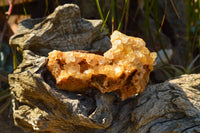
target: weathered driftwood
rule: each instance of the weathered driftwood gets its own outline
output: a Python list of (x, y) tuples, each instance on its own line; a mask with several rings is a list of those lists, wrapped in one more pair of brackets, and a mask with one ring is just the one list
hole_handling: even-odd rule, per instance
[(53, 13), (46, 18), (32, 19), (28, 19), (22, 22), (18, 26), (18, 30), (16, 34), (12, 36), (9, 43), (13, 47), (17, 47), (19, 51), (30, 50), (40, 55), (46, 55), (47, 57), (49, 51), (56, 50), (66, 51), (73, 50), (91, 50), (102, 51), (104, 52), (109, 49), (109, 39), (106, 35), (105, 31), (101, 32), (102, 24), (102, 20), (87, 20), (80, 17), (80, 11), (78, 6), (73, 4), (66, 5), (57, 7)]
[(185, 75), (177, 79), (171, 80), (160, 84), (149, 86), (147, 87), (145, 92), (136, 97), (133, 97), (122, 102), (113, 93), (103, 94), (96, 90), (90, 90), (84, 93), (75, 93), (58, 90), (55, 86), (54, 80), (44, 65), (47, 63), (46, 57), (37, 56), (29, 51), (24, 51), (24, 59), (22, 63), (15, 72), (9, 76), (11, 88), (16, 100), (14, 111), (14, 117), (16, 124), (25, 130), (34, 131), (69, 132), (103, 132), (139, 132), (137, 133), (152, 132), (191, 132), (200, 131), (200, 74), (189, 75)]
[[(42, 21), (32, 20), (28, 20), (21, 23), (25, 26), (19, 28), (19, 32), (10, 41), (12, 46), (17, 46), (23, 53), (23, 61), (17, 68), (14, 73), (9, 75), (10, 88), (14, 96), (13, 107), (15, 124), (29, 132), (37, 131), (41, 131), (73, 133), (114, 133), (141, 133), (150, 132), (154, 133), (165, 132), (200, 132), (200, 74), (184, 75), (175, 79), (159, 84), (146, 87), (145, 92), (137, 96), (134, 96), (122, 102), (114, 93), (107, 93), (103, 94), (94, 89), (90, 89), (86, 92), (72, 92), (56, 89), (55, 80), (46, 67), (47, 61), (47, 53), (53, 49), (64, 50), (69, 50), (90, 48), (96, 50), (104, 50), (100, 49), (93, 44), (100, 41), (105, 42), (103, 45), (109, 47), (108, 43), (109, 39), (103, 40), (108, 37), (98, 36), (100, 40), (93, 43), (94, 40), (82, 46), (82, 42), (84, 43), (86, 37), (78, 37), (75, 44), (67, 43), (62, 44), (66, 34), (61, 34), (53, 39), (48, 41), (46, 41), (55, 31), (51, 28), (58, 28), (59, 25), (47, 29), (46, 25), (61, 22), (60, 19), (64, 20), (63, 17), (68, 18), (67, 15), (75, 14), (73, 10), (79, 11), (77, 6), (73, 5), (65, 5), (56, 9), (56, 13), (54, 13)], [(101, 27), (101, 22), (96, 21), (98, 26), (95, 26), (87, 32), (91, 34), (91, 38), (97, 37), (95, 32), (91, 32), (97, 27)], [(80, 25), (76, 23), (74, 28), (78, 27), (82, 24), (87, 27), (91, 21), (84, 20)], [(79, 31), (67, 35), (71, 36), (79, 36)], [(29, 22), (32, 22), (32, 27), (29, 27)], [(66, 45), (75, 45), (74, 47), (68, 46)], [(64, 44), (68, 48), (64, 49)], [(46, 34), (40, 34), (41, 31)], [(99, 31), (100, 28), (94, 31)], [(49, 33), (49, 31), (54, 31), (54, 32)], [(67, 23), (66, 26), (71, 24)]]

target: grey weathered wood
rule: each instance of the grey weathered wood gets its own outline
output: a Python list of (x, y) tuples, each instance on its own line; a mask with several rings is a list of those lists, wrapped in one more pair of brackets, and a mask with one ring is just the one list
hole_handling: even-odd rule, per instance
[(122, 132), (136, 132), (140, 133), (149, 132), (170, 132), (175, 131), (179, 132), (186, 131), (190, 132), (199, 131), (200, 127), (200, 74), (184, 75), (176, 79), (164, 82), (164, 83), (153, 85), (147, 87), (145, 92), (140, 95), (133, 97), (122, 102), (114, 93), (102, 94), (98, 91), (92, 89), (88, 92), (82, 93), (76, 93), (64, 91), (56, 89), (54, 81), (52, 77), (45, 67), (46, 57), (37, 56), (29, 51), (24, 51), (24, 55), (25, 57), (22, 63), (15, 72), (9, 76), (9, 80), (11, 87), (11, 89), (16, 99), (16, 102), (14, 112), (14, 117), (16, 124), (24, 129), (41, 131), (62, 132)]
[(73, 50), (91, 50), (95, 46), (100, 45), (93, 50), (104, 50), (104, 52), (109, 49), (109, 39), (106, 35), (105, 29), (101, 33), (102, 24), (102, 20), (88, 20), (81, 18), (80, 13), (79, 6), (72, 4), (65, 4), (67, 5), (57, 7), (53, 13), (46, 18), (32, 19), (28, 19), (24, 21), (19, 24), (17, 33), (11, 37), (9, 44), (13, 47), (17, 47), (21, 52), (24, 50), (30, 50), (40, 55), (47, 55), (49, 51), (56, 50), (66, 51)]
[[(69, 19), (72, 14), (80, 16), (73, 12), (79, 12), (77, 6), (73, 5), (65, 5), (56, 9), (57, 13), (53, 13), (55, 16), (51, 15), (43, 20), (28, 20), (23, 22), (17, 34), (10, 39), (11, 46), (15, 46), (23, 52), (23, 61), (12, 74), (9, 75), (10, 89), (14, 95), (13, 106), (15, 124), (20, 127), (29, 132), (38, 131), (46, 131), (58, 133), (66, 132), (67, 133), (125, 133), (144, 133), (149, 132), (153, 133), (168, 132), (200, 132), (200, 74), (184, 75), (175, 79), (159, 84), (147, 86), (145, 92), (137, 96), (134, 96), (124, 101), (120, 101), (119, 97), (113, 93), (102, 94), (98, 90), (92, 89), (84, 93), (63, 91), (56, 89), (55, 80), (45, 66), (48, 60), (46, 55), (50, 50), (54, 49), (69, 50), (91, 48), (97, 50), (102, 43), (97, 43), (102, 41), (105, 46), (109, 49), (109, 40), (104, 34), (99, 31), (101, 26), (100, 21), (95, 21), (96, 26), (91, 28), (89, 23), (94, 21), (87, 21), (78, 17), (78, 20), (85, 22), (79, 25), (84, 25), (86, 22), (86, 28), (82, 29), (91, 29), (86, 32), (86, 37), (79, 36), (79, 31), (71, 33), (69, 34), (73, 36), (77, 36), (74, 43), (62, 43), (67, 34), (60, 34), (47, 43), (46, 39), (54, 33), (56, 28), (60, 28), (59, 26), (54, 28), (53, 23), (68, 19), (66, 12), (69, 12)], [(84, 43), (85, 38), (93, 38), (90, 44)], [(103, 34), (100, 37), (98, 41), (94, 41), (97, 37), (97, 33)], [(32, 27), (25, 27), (26, 23), (32, 22)], [(60, 11), (64, 14), (57, 16), (54, 14), (61, 14)], [(75, 28), (80, 26), (73, 23)], [(52, 21), (55, 19), (62, 19), (59, 21)], [(93, 33), (90, 37), (87, 37), (89, 33)], [(52, 25), (48, 29), (47, 25)], [(100, 27), (95, 30), (94, 31), (95, 27)]]

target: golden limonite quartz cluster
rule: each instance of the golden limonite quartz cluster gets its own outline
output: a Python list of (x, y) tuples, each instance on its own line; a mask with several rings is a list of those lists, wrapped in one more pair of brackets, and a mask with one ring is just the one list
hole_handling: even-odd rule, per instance
[(149, 79), (149, 75), (153, 68), (153, 63), (156, 57), (156, 52), (151, 52), (145, 47), (145, 43), (142, 39), (134, 37), (127, 36), (123, 34), (118, 31), (114, 31), (111, 37), (112, 48), (105, 52), (103, 56), (92, 53), (80, 52), (75, 51), (63, 52), (55, 50), (49, 53), (49, 60), (47, 66), (48, 69), (52, 74), (56, 80), (57, 88), (72, 91), (84, 91), (90, 88), (94, 88), (99, 89), (102, 93), (111, 92), (116, 92), (120, 97), (123, 101), (134, 94), (137, 94), (143, 92), (147, 83)]

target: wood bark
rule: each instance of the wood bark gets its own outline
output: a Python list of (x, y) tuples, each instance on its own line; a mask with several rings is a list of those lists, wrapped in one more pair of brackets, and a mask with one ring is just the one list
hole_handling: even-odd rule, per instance
[[(12, 103), (13, 107), (15, 124), (28, 132), (83, 133), (147, 133), (176, 132), (184, 133), (195, 132), (200, 132), (200, 74), (184, 75), (160, 84), (152, 85), (147, 86), (145, 92), (137, 96), (133, 96), (125, 101), (121, 101), (119, 97), (114, 93), (107, 93), (103, 94), (93, 88), (85, 92), (73, 92), (58, 90), (55, 84), (55, 80), (47, 69), (46, 66), (48, 60), (47, 55), (52, 49), (65, 50), (88, 49), (104, 51), (110, 47), (109, 40), (105, 33), (99, 32), (102, 25), (102, 21), (92, 21), (83, 19), (75, 12), (79, 12), (78, 6), (73, 5), (66, 5), (57, 8), (53, 14), (46, 18), (37, 20), (27, 20), (22, 23), (18, 33), (11, 38), (10, 45), (16, 47), (23, 52), (23, 61), (17, 68), (14, 73), (9, 75), (10, 90), (13, 92), (14, 98)], [(62, 21), (64, 15), (68, 20)], [(72, 25), (65, 23), (73, 21)], [(86, 38), (90, 38), (88, 42), (86, 42)], [(84, 31), (78, 31), (82, 29)]]

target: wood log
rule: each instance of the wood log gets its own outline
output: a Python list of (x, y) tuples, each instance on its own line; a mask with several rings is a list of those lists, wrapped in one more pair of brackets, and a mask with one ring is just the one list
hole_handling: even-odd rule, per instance
[(9, 75), (9, 80), (11, 87), (11, 89), (15, 97), (15, 103), (13, 103), (14, 109), (14, 118), (17, 125), (27, 131), (69, 132), (73, 133), (86, 132), (94, 132), (101, 133), (108, 132), (117, 132), (115, 133), (127, 132), (131, 133), (134, 132), (139, 133), (150, 132), (154, 133), (159, 132), (200, 132), (200, 74), (184, 75), (175, 79), (164, 82), (159, 84), (147, 86), (145, 91), (141, 94), (137, 96), (134, 96), (122, 102), (113, 92), (103, 94), (97, 90), (91, 89), (87, 92), (83, 93), (63, 91), (56, 88), (54, 79), (46, 68), (47, 58), (34, 55), (34, 54), (29, 51), (24, 51), (24, 57), (26, 57), (18, 68), (14, 73)]
[[(46, 66), (48, 62), (47, 53), (53, 49), (62, 50), (72, 50), (90, 48), (96, 50), (104, 51), (106, 49), (99, 49), (98, 45), (103, 46), (110, 47), (109, 40), (105, 34), (99, 32), (103, 22), (97, 21), (91, 28), (90, 20), (83, 20), (80, 16), (73, 12), (79, 11), (78, 6), (70, 4), (57, 8), (53, 14), (46, 18), (38, 20), (27, 20), (22, 23), (17, 34), (12, 37), (10, 41), (11, 46), (16, 46), (23, 54), (23, 61), (9, 77), (10, 90), (12, 91), (14, 98), (12, 103), (13, 107), (13, 115), (15, 124), (27, 132), (78, 133), (150, 133), (173, 132), (183, 133), (192, 132), (200, 132), (200, 74), (184, 75), (163, 83), (147, 86), (144, 92), (138, 95), (133, 96), (123, 101), (113, 92), (106, 93), (102, 93), (98, 90), (89, 88), (86, 92), (73, 92), (65, 90), (61, 90), (56, 87), (56, 82), (54, 78), (48, 70)], [(69, 21), (78, 22), (72, 26), (61, 19), (64, 15)], [(75, 42), (71, 43), (70, 35), (75, 38)], [(69, 37), (64, 45), (59, 42), (64, 42), (66, 37)], [(55, 33), (56, 28), (60, 28), (59, 33)], [(92, 37), (87, 44), (85, 39)], [(61, 27), (64, 25), (71, 27), (65, 28)], [(80, 27), (85, 30), (80, 33)], [(61, 33), (64, 29), (66, 34)], [(80, 38), (80, 35), (86, 35)], [(99, 41), (94, 39), (98, 37)], [(55, 34), (58, 38), (54, 38)], [(73, 27), (74, 29), (69, 29)]]

